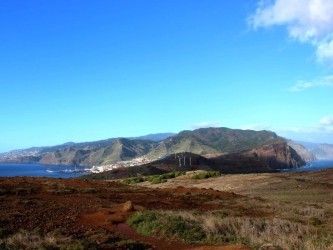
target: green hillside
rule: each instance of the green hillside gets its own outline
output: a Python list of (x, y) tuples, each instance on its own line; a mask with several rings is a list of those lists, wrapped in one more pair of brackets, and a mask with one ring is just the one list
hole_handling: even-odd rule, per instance
[(224, 128), (203, 128), (192, 131), (183, 131), (178, 134), (159, 143), (149, 154), (151, 156), (162, 156), (169, 153), (186, 152), (190, 152), (202, 155), (212, 154), (231, 153), (239, 152), (283, 140), (274, 133), (269, 131), (262, 131), (244, 130)]
[(78, 165), (85, 166), (102, 165), (106, 165), (121, 161), (132, 159), (141, 156), (145, 155), (157, 144), (151, 141), (145, 140), (131, 140), (122, 138), (112, 141), (109, 145), (105, 146), (97, 147), (89, 147), (89, 149), (81, 149), (78, 147), (71, 147), (63, 150), (59, 150), (52, 152), (47, 153), (42, 156), (40, 163), (44, 164), (67, 165)]
[[(275, 133), (268, 131), (260, 131), (244, 130), (224, 128), (203, 128), (192, 131), (183, 131), (176, 135), (167, 138), (161, 141), (157, 141), (138, 139), (124, 139), (126, 138), (111, 139), (95, 142), (90, 142), (74, 144), (70, 142), (66, 147), (66, 144), (60, 146), (50, 147), (42, 151), (34, 158), (38, 162), (44, 164), (94, 166), (107, 165), (120, 161), (128, 160), (142, 156), (146, 156), (152, 159), (156, 159), (168, 154), (183, 152), (188, 152), (206, 156), (217, 156), (223, 154), (235, 153), (274, 143), (285, 140), (279, 137)], [(23, 157), (15, 159), (18, 162), (23, 162)]]

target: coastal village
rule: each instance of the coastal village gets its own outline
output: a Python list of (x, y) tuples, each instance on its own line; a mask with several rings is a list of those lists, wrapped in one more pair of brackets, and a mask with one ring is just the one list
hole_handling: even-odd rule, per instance
[(90, 171), (92, 173), (98, 173), (112, 170), (123, 167), (131, 167), (146, 164), (153, 161), (153, 159), (151, 159), (145, 156), (143, 156), (131, 160), (123, 161), (116, 162), (108, 165), (98, 166), (93, 166)]

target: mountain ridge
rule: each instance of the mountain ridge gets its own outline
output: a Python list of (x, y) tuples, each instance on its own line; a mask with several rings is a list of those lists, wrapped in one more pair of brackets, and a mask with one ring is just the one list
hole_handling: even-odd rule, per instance
[[(205, 128), (197, 129), (192, 131), (188, 130), (182, 131), (176, 135), (164, 134), (158, 134), (165, 137), (163, 140), (155, 141), (140, 138), (154, 137), (154, 135), (149, 135), (144, 137), (132, 138), (113, 138), (100, 141), (74, 144), (72, 143), (49, 147), (43, 149), (33, 155), (19, 157), (10, 159), (13, 161), (23, 162), (28, 161), (44, 164), (61, 165), (97, 166), (108, 165), (121, 161), (127, 161), (139, 157), (146, 157), (153, 160), (158, 159), (169, 154), (184, 152), (188, 152), (212, 158), (219, 157), (220, 162), (225, 165), (238, 164), (242, 161), (238, 157), (242, 158), (244, 163), (270, 168), (265, 165), (275, 165), (280, 161), (282, 167), (298, 167), (304, 163), (297, 154), (293, 153), (287, 144), (286, 140), (275, 133), (270, 131), (260, 131), (233, 129), (223, 127), (219, 128)], [(280, 145), (277, 149), (288, 153), (282, 153), (279, 161), (267, 160), (265, 154), (269, 154), (270, 159), (275, 157), (276, 159), (281, 155), (273, 150), (261, 149), (261, 152), (267, 152), (263, 155), (254, 152), (245, 155), (245, 152), (276, 144)], [(260, 161), (252, 155), (260, 155)], [(290, 161), (292, 157), (297, 163)]]

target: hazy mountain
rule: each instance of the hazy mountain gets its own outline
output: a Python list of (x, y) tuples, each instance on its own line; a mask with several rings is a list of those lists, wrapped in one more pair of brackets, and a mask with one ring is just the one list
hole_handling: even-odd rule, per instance
[(288, 140), (288, 145), (294, 149), (303, 160), (307, 162), (309, 161), (313, 161), (317, 159), (317, 157), (308, 149), (303, 145), (290, 140)]
[[(98, 148), (107, 147), (115, 141), (121, 138), (111, 138), (103, 140), (88, 142), (83, 142), (77, 143), (73, 142), (69, 142), (59, 145), (53, 146), (31, 147), (33, 148), (13, 150), (5, 153), (0, 153), (0, 161), (15, 161), (16, 158), (34, 156), (56, 151), (63, 150), (69, 152), (75, 150), (93, 150)], [(176, 134), (172, 133), (158, 133), (156, 134), (151, 134), (143, 136), (137, 137), (127, 138), (130, 140), (141, 140), (160, 141), (172, 136)]]
[(143, 140), (160, 141), (167, 139), (165, 138), (171, 137), (177, 134), (173, 133), (158, 133), (156, 134), (151, 134), (143, 136), (130, 138), (131, 139), (139, 139)]
[(331, 144), (319, 144), (316, 148), (312, 149), (313, 154), (319, 159), (333, 159), (333, 145)]
[(318, 159), (333, 159), (333, 145), (331, 144), (321, 143), (303, 142), (297, 142), (305, 147)]

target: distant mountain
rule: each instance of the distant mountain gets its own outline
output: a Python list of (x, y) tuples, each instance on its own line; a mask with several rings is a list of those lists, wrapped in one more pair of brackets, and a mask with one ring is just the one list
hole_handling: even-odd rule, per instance
[(302, 145), (306, 148), (318, 159), (333, 159), (333, 145), (331, 144), (321, 143), (303, 142), (297, 142)]
[[(152, 159), (157, 159), (171, 154), (178, 153), (187, 152), (210, 158), (214, 163), (212, 166), (216, 167), (215, 162), (227, 167), (239, 165), (240, 169), (245, 172), (243, 164), (252, 165), (258, 170), (260, 167), (266, 171), (270, 171), (278, 167), (297, 167), (303, 164), (296, 152), (289, 147), (284, 139), (269, 131), (260, 131), (244, 130), (224, 128), (202, 128), (191, 131), (183, 131), (175, 135), (169, 133), (165, 134), (150, 135), (137, 138), (113, 138), (105, 140), (93, 142), (75, 143), (67, 143), (59, 146), (38, 148), (32, 155), (14, 155), (10, 158), (4, 159), (16, 162), (37, 162), (43, 164), (65, 165), (98, 166), (111, 164), (120, 161), (128, 160), (142, 156)], [(259, 150), (262, 146), (267, 148)]]
[(333, 145), (331, 144), (319, 144), (316, 148), (312, 149), (313, 154), (315, 154), (318, 159), (333, 159)]
[(120, 161), (129, 160), (141, 156), (146, 155), (156, 144), (155, 142), (147, 140), (133, 140), (122, 138), (113, 140), (108, 144), (104, 146), (100, 146), (78, 147), (76, 144), (75, 147), (70, 147), (63, 150), (57, 150), (52, 152), (42, 153), (39, 163), (43, 164), (64, 165), (78, 165), (85, 166), (102, 165), (106, 165), (114, 163)]
[[(99, 148), (111, 146), (110, 145), (121, 138), (111, 138), (97, 141), (76, 143), (72, 142), (68, 142), (60, 145), (52, 146), (34, 147), (26, 149), (21, 149), (9, 151), (10, 152), (0, 153), (0, 161), (14, 162), (12, 161), (22, 162), (22, 158), (27, 159), (32, 156), (38, 156), (57, 151), (62, 150), (72, 153), (73, 150), (89, 150), (93, 151)], [(172, 133), (158, 133), (156, 134), (151, 134), (143, 136), (137, 137), (127, 138), (130, 140), (141, 140), (160, 141), (172, 136), (176, 134)], [(62, 162), (68, 162), (68, 160), (62, 160)], [(51, 158), (53, 156), (48, 156)]]
[(153, 141), (160, 141), (164, 140), (169, 137), (171, 137), (177, 134), (173, 133), (158, 133), (156, 134), (151, 134), (143, 136), (130, 138), (131, 139), (150, 140)]
[(308, 142), (302, 141), (296, 141), (294, 142), (304, 146), (306, 148), (310, 151), (311, 151), (316, 148), (319, 147), (317, 146), (321, 144), (319, 143)]
[(316, 160), (317, 158), (311, 151), (301, 144), (295, 142), (290, 140), (288, 140), (288, 145), (294, 149), (303, 160), (307, 162)]

